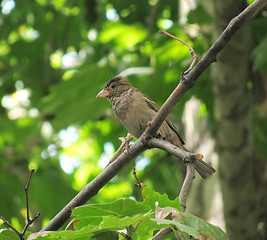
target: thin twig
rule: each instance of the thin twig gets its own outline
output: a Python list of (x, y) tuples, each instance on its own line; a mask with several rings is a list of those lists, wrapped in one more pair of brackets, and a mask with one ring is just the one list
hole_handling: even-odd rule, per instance
[(182, 75), (186, 75), (187, 74), (192, 70), (196, 63), (199, 58), (197, 54), (195, 52), (191, 46), (182, 40), (165, 31), (159, 30), (160, 33), (164, 35), (168, 36), (182, 43), (188, 47), (191, 55), (193, 56), (193, 60), (188, 69), (183, 73), (182, 74)]
[(23, 237), (24, 236), (29, 226), (40, 216), (40, 212), (37, 213), (33, 219), (30, 219), (29, 208), (29, 202), (28, 191), (30, 182), (33, 174), (35, 170), (33, 168), (30, 172), (30, 173), (26, 187), (24, 189), (26, 197), (26, 203), (27, 215), (26, 224), (22, 233)]
[(33, 168), (30, 172), (30, 174), (25, 188), (24, 189), (26, 197), (26, 211), (27, 209), (26, 223), (23, 232), (21, 233), (16, 230), (4, 217), (1, 217), (1, 218), (4, 222), (4, 224), (8, 226), (19, 236), (21, 240), (24, 240), (24, 236), (29, 226), (40, 216), (40, 212), (39, 211), (33, 219), (30, 219), (29, 212), (29, 204), (28, 191), (31, 179), (33, 174), (35, 170)]
[(177, 40), (178, 41), (182, 43), (188, 47), (190, 52), (193, 57), (194, 58), (198, 58), (197, 54), (195, 52), (191, 46), (182, 40), (165, 31), (160, 30), (158, 31), (162, 34), (170, 37)]
[(27, 223), (30, 222), (29, 211), (29, 205), (28, 192), (29, 186), (31, 179), (32, 176), (35, 170), (33, 168), (30, 172), (30, 173), (26, 187), (24, 189), (26, 197), (26, 201), (27, 217)]
[(133, 174), (135, 177), (138, 183), (137, 182), (137, 186), (141, 188), (142, 190), (142, 184), (138, 178), (136, 172), (135, 168), (133, 168)]
[(182, 187), (180, 191), (179, 198), (182, 208), (183, 206), (183, 211), (187, 210), (186, 209), (186, 202), (187, 196), (189, 192), (192, 182), (195, 176), (195, 172), (194, 163), (188, 163), (186, 169), (186, 176), (183, 183)]

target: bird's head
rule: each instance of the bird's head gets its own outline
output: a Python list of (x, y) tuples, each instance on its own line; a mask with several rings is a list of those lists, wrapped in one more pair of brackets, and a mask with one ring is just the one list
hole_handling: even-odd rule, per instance
[(108, 98), (118, 97), (120, 96), (132, 87), (130, 82), (125, 78), (122, 76), (118, 75), (110, 79), (106, 84), (103, 90), (100, 91), (96, 97)]

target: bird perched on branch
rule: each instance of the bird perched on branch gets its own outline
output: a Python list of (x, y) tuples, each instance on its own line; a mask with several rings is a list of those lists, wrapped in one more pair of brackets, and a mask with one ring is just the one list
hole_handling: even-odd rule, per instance
[[(151, 99), (146, 95), (137, 89), (133, 87), (129, 81), (125, 78), (121, 76), (115, 76), (108, 81), (102, 91), (100, 91), (97, 97), (107, 98), (111, 103), (113, 107), (113, 110), (118, 117), (121, 122), (124, 126), (131, 134), (137, 138), (139, 138), (145, 130), (149, 121), (155, 116), (159, 109), (158, 105)], [(171, 119), (166, 118), (159, 129), (157, 135), (161, 138), (186, 151), (188, 151), (184, 146), (184, 142), (180, 136), (176, 128), (170, 120)], [(195, 168), (202, 177), (205, 178), (215, 172), (213, 168), (202, 160), (195, 160)]]

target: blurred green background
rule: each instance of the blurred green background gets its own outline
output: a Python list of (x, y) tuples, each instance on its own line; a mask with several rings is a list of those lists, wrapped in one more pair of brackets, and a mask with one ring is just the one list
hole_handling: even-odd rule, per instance
[[(32, 214), (41, 211), (41, 217), (35, 225), (35, 229), (41, 228), (88, 182), (99, 174), (120, 144), (119, 137), (126, 136), (127, 132), (112, 112), (110, 104), (104, 99), (96, 99), (96, 95), (110, 78), (124, 71), (133, 85), (144, 92), (161, 105), (178, 83), (180, 74), (188, 68), (192, 59), (187, 47), (172, 39), (158, 33), (159, 29), (167, 31), (190, 44), (199, 56), (203, 56), (212, 43), (212, 2), (208, 1), (132, 0), (127, 1), (109, 0), (72, 1), (68, 0), (5, 0), (1, 2), (0, 25), (0, 195), (0, 214), (20, 230), (23, 226), (26, 212), (24, 188), (30, 169), (36, 169), (30, 187), (30, 207)], [(171, 199), (177, 196), (183, 177), (184, 167), (180, 161), (160, 150), (147, 150), (102, 189), (90, 202), (103, 202), (130, 195), (140, 200), (140, 193), (134, 186), (135, 180), (132, 174), (132, 168), (136, 165), (138, 175), (141, 181), (161, 193), (167, 193)], [(171, 117), (183, 136), (185, 136), (183, 115), (185, 104), (193, 95), (199, 104), (194, 112), (196, 119), (206, 119), (203, 128), (195, 128), (193, 133), (197, 135), (204, 131), (210, 132), (209, 139), (211, 139), (216, 125), (213, 115), (213, 95), (209, 69), (201, 77), (195, 86), (185, 95), (172, 112)], [(261, 19), (255, 21), (252, 35), (255, 47), (251, 60), (253, 68), (266, 76), (266, 47), (267, 39)], [(266, 154), (266, 113), (260, 105), (255, 111), (255, 118), (258, 123), (256, 141), (260, 153)], [(186, 136), (188, 145), (194, 150), (201, 138), (192, 145)]]

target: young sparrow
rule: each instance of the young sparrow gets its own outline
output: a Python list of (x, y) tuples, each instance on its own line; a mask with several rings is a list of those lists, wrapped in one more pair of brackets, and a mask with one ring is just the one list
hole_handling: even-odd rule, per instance
[[(151, 99), (146, 95), (137, 89), (131, 86), (131, 83), (125, 78), (121, 76), (115, 76), (108, 81), (105, 86), (103, 90), (98, 93), (97, 97), (107, 98), (111, 103), (113, 107), (113, 110), (118, 117), (121, 122), (124, 126), (131, 134), (137, 138), (139, 138), (146, 128), (149, 121), (155, 116), (159, 109), (158, 105)], [(186, 151), (189, 151), (183, 146), (184, 142), (180, 136), (176, 128), (170, 120), (171, 119), (166, 118), (159, 129), (157, 135), (161, 138)], [(215, 169), (214, 169), (202, 160), (195, 160), (195, 168), (202, 177), (205, 178), (215, 172)]]

